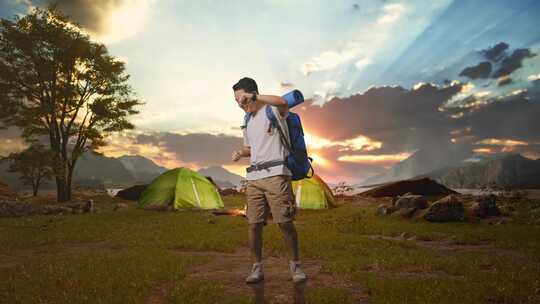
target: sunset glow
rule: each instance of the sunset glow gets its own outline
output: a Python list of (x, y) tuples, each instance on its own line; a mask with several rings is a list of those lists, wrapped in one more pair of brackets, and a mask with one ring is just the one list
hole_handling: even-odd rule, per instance
[(347, 155), (339, 157), (337, 161), (349, 162), (361, 164), (390, 164), (399, 162), (411, 156), (413, 153), (401, 153), (397, 154), (392, 154), (370, 155)]

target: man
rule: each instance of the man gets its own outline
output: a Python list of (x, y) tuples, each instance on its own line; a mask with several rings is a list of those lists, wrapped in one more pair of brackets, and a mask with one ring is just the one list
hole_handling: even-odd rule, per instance
[(307, 277), (300, 268), (297, 233), (293, 222), (296, 211), (291, 183), (291, 172), (283, 163), (284, 158), (289, 154), (283, 143), (279, 131), (272, 127), (266, 113), (266, 107), (270, 107), (278, 121), (278, 123), (288, 140), (288, 129), (286, 121), (288, 113), (288, 104), (282, 97), (269, 95), (259, 95), (257, 84), (253, 79), (245, 77), (239, 80), (233, 87), (235, 98), (238, 104), (250, 117), (243, 129), (244, 137), (244, 147), (240, 150), (233, 152), (233, 161), (237, 161), (243, 157), (250, 157), (251, 166), (247, 168), (247, 186), (246, 190), (247, 204), (246, 214), (249, 224), (249, 243), (252, 254), (255, 260), (251, 272), (246, 279), (246, 283), (256, 283), (264, 279), (262, 264), (262, 237), (263, 227), (266, 223), (269, 211), (272, 213), (273, 221), (279, 225), (290, 254), (289, 269), (294, 282), (305, 281)]

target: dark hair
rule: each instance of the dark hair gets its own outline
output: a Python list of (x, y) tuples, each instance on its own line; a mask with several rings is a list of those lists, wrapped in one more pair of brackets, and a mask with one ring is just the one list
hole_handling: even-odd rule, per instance
[(245, 77), (241, 79), (235, 84), (232, 87), (234, 91), (240, 90), (244, 90), (246, 92), (254, 92), (259, 93), (257, 84), (254, 79), (247, 77)]

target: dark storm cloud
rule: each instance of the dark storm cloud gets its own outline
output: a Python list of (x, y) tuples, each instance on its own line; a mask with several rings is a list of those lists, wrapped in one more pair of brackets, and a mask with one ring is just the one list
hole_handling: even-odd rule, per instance
[(220, 134), (216, 135), (205, 133), (179, 134), (167, 132), (156, 132), (154, 133), (137, 135), (134, 142), (136, 144), (142, 144), (153, 145), (159, 147), (165, 151), (176, 154), (177, 159), (183, 162), (196, 163), (202, 165), (216, 165), (231, 164), (231, 152), (241, 147), (243, 143), (242, 138), (238, 137)]
[(522, 49), (517, 49), (509, 56), (504, 59), (501, 63), (501, 67), (493, 74), (493, 78), (498, 78), (504, 76), (509, 75), (516, 70), (522, 67), (522, 61), (526, 58), (531, 58), (537, 55), (533, 53), (528, 49), (524, 48)]
[(489, 138), (508, 139), (529, 142), (540, 142), (540, 123), (538, 123), (538, 117), (540, 117), (540, 100), (531, 98), (530, 93), (524, 92), (522, 93), (489, 100), (482, 106), (470, 110), (460, 119), (462, 124), (470, 128), (470, 133), (479, 140)]
[[(510, 55), (506, 54), (509, 47), (507, 43), (502, 42), (492, 47), (478, 52), (490, 61), (481, 62), (474, 66), (467, 67), (463, 69), (459, 76), (464, 76), (471, 79), (490, 78), (500, 78), (509, 75), (516, 70), (522, 67), (522, 63), (524, 59), (536, 56), (537, 55), (533, 53), (527, 48), (515, 49)], [(508, 84), (508, 82), (502, 84)]]
[(463, 69), (459, 76), (464, 76), (468, 77), (472, 79), (485, 78), (489, 78), (490, 75), (492, 70), (492, 65), (489, 61), (484, 61), (475, 66), (469, 67)]
[(496, 45), (480, 52), (482, 54), (483, 54), (486, 59), (496, 62), (500, 60), (506, 56), (505, 50), (506, 51), (509, 47), (508, 43), (501, 42)]
[(57, 4), (59, 9), (71, 17), (71, 19), (77, 22), (87, 29), (95, 33), (102, 33), (107, 30), (105, 27), (104, 21), (108, 16), (111, 11), (123, 4), (125, 0), (34, 0), (30, 2), (35, 5), (44, 7), (50, 4)]
[(306, 129), (318, 136), (335, 141), (355, 138), (361, 135), (383, 143), (383, 149), (379, 151), (369, 151), (373, 153), (395, 153), (410, 150), (419, 149), (449, 142), (450, 138), (449, 133), (452, 128), (453, 121), (448, 119), (447, 113), (439, 110), (448, 100), (460, 92), (463, 84), (455, 83), (448, 86), (440, 87), (429, 84), (424, 84), (416, 89), (408, 90), (401, 87), (382, 87), (372, 88), (362, 94), (353, 95), (347, 98), (334, 98), (321, 107), (308, 103), (296, 111), (301, 115)]

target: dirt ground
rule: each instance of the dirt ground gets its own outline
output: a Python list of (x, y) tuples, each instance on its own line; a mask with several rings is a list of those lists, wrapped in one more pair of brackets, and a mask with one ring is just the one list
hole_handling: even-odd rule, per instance
[[(341, 288), (349, 290), (358, 303), (367, 303), (368, 295), (362, 292), (360, 287), (336, 277), (322, 271), (320, 263), (315, 260), (302, 260), (302, 268), (308, 277), (307, 282), (294, 284), (289, 275), (287, 258), (280, 256), (264, 256), (263, 261), (263, 268), (266, 280), (257, 284), (245, 284), (245, 278), (250, 270), (252, 264), (249, 253), (248, 248), (240, 248), (232, 253), (176, 251), (180, 254), (191, 255), (199, 255), (212, 258), (211, 262), (192, 268), (186, 280), (195, 279), (209, 281), (223, 286), (226, 291), (232, 295), (251, 296), (255, 299), (255, 303), (293, 303), (297, 304), (304, 303), (304, 294), (306, 290), (324, 287)], [(166, 303), (165, 298), (168, 286), (166, 284), (157, 287), (155, 293), (148, 299), (147, 304), (153, 304)]]

